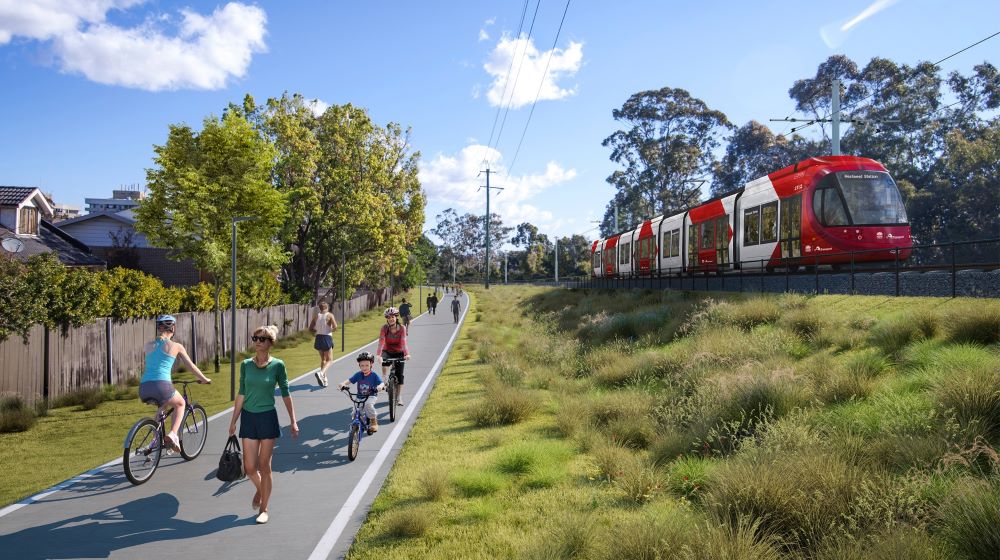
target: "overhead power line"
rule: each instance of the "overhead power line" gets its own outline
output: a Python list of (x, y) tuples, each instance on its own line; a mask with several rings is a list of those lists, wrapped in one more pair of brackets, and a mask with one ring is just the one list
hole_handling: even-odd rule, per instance
[[(484, 150), (482, 161), (485, 163), (489, 148), (492, 144), (494, 134), (503, 104), (503, 100), (506, 96), (507, 88), (514, 61), (516, 54), (511, 58), (511, 62), (504, 80), (504, 86), (501, 97), (501, 103), (497, 105), (497, 110), (491, 130), (488, 142)], [(525, 0), (522, 8), (522, 12), (516, 37), (520, 37), (529, 0)]]
[(541, 90), (544, 85), (552, 55), (555, 49), (568, 12), (571, 0), (567, 0), (564, 10), (552, 47), (549, 52), (547, 59), (545, 68), (541, 77), (538, 89), (526, 122), (521, 135), (510, 166), (506, 172), (509, 178), (516, 162), (516, 161), (536, 106)]
[[(530, 44), (533, 33), (533, 29), (537, 16), (541, 0), (537, 0), (535, 9), (518, 65), (518, 69), (510, 92), (510, 97), (507, 101), (504, 110), (504, 115), (501, 121), (494, 148), (498, 148), (509, 112), (512, 104), (520, 74), (523, 68), (527, 49)], [(516, 48), (512, 60), (516, 58)], [(501, 100), (501, 105), (504, 105), (503, 96)]]

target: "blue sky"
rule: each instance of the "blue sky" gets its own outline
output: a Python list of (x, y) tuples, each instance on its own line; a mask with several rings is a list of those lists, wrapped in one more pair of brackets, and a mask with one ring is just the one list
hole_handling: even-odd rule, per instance
[[(476, 174), (486, 153), (497, 171), (492, 184), (505, 188), (492, 202), (508, 226), (529, 220), (547, 234), (594, 234), (592, 221), (599, 218), (613, 191), (604, 179), (615, 169), (600, 141), (616, 129), (610, 113), (635, 92), (668, 86), (684, 88), (737, 123), (788, 116), (794, 106), (786, 93), (795, 80), (813, 76), (818, 64), (833, 54), (846, 54), (862, 66), (876, 55), (906, 64), (939, 59), (1000, 30), (1000, 3), (995, 0), (845, 0), (837, 3), (764, 1), (756, 2), (572, 1), (554, 52), (550, 53), (566, 1), (541, 0), (531, 39), (516, 37), (523, 1), (426, 1), (338, 2), (314, 0), (232, 3), (123, 0), (39, 0), (21, 3), (0, 1), (0, 184), (38, 186), (61, 202), (83, 206), (84, 197), (105, 196), (121, 185), (143, 183), (154, 145), (164, 143), (169, 123), (195, 124), (249, 93), (262, 100), (289, 90), (328, 104), (353, 103), (367, 108), (375, 120), (412, 126), (412, 146), (422, 153), (421, 178), (428, 195), (427, 228), (444, 208), (482, 214), (486, 199)], [(503, 133), (491, 151), (486, 148), (511, 56), (515, 73), (524, 59)], [(967, 73), (983, 60), (998, 64), (999, 36), (942, 64), (944, 70)], [(547, 60), (550, 68), (516, 163), (511, 164)], [(537, 4), (530, 0), (525, 31)], [(830, 33), (853, 21), (848, 31)]]

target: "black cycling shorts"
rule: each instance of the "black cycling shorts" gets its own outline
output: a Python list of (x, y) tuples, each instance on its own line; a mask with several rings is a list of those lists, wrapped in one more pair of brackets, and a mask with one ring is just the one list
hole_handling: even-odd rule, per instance
[[(391, 359), (399, 359), (400, 361), (396, 363), (396, 375), (397, 383), (403, 384), (404, 380), (403, 373), (404, 375), (404, 366), (405, 362), (401, 360), (404, 358), (404, 353), (400, 352), (395, 352), (383, 351), (382, 356), (382, 360)], [(382, 381), (388, 381), (387, 379)]]

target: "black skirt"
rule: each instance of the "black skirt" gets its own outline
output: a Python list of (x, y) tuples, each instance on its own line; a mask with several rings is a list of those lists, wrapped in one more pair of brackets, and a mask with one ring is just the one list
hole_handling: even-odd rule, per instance
[(250, 412), (244, 409), (240, 415), (240, 424), (239, 437), (249, 439), (259, 440), (272, 439), (276, 439), (280, 437), (280, 428), (276, 409), (272, 409), (264, 412)]

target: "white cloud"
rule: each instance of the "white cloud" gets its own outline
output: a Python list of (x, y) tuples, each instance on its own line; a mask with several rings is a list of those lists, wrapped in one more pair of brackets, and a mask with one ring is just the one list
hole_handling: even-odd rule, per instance
[(455, 156), (440, 154), (433, 160), (420, 163), (419, 178), (430, 202), (447, 205), (461, 212), (485, 213), (485, 193), (477, 187), (485, 183), (485, 176), (477, 177), (483, 165), (483, 157), (488, 157), (492, 163), (491, 186), (502, 187), (504, 191), (494, 191), (491, 196), (491, 211), (499, 213), (506, 225), (514, 225), (526, 221), (542, 227), (549, 228), (559, 225), (552, 213), (529, 203), (531, 199), (547, 189), (573, 179), (576, 175), (575, 169), (565, 169), (554, 161), (547, 164), (545, 170), (539, 173), (508, 177), (499, 151), (479, 144), (469, 144)]
[(231, 2), (206, 16), (189, 10), (183, 10), (175, 35), (167, 35), (162, 28), (172, 18), (160, 16), (148, 17), (144, 23), (129, 29), (106, 23), (107, 13), (113, 9), (125, 9), (138, 4), (140, 0), (44, 0), (21, 4), (0, 0), (0, 44), (7, 42), (14, 36), (52, 42), (53, 50), (63, 71), (81, 74), (95, 82), (155, 91), (186, 88), (199, 89), (218, 89), (224, 87), (230, 78), (244, 76), (254, 53), (265, 51), (266, 14), (258, 7)]
[[(513, 109), (532, 103), (537, 95), (539, 100), (558, 100), (574, 94), (576, 90), (560, 87), (557, 81), (574, 76), (582, 64), (582, 43), (572, 41), (565, 50), (556, 48), (550, 51), (539, 52), (531, 40), (525, 37), (513, 38), (504, 36), (499, 42), (483, 67), (494, 79), (486, 96), (492, 106), (500, 106), (508, 101)], [(508, 68), (510, 71), (509, 83), (507, 77)], [(548, 63), (548, 72), (544, 71)]]
[(481, 96), (481, 92), (482, 88), (480, 84), (475, 84), (472, 89), (472, 93), (471, 94), (473, 99), (477, 99)]
[(489, 34), (484, 30), (486, 29), (481, 29), (479, 30), (478, 41), (480, 42), (489, 40), (490, 38)]
[(330, 104), (323, 101), (317, 98), (318, 99), (314, 99), (306, 101), (306, 107), (317, 117), (321, 116), (330, 106)]
[(495, 18), (490, 18), (486, 20), (485, 19), (484, 25), (487, 26), (492, 26), (495, 22)]

